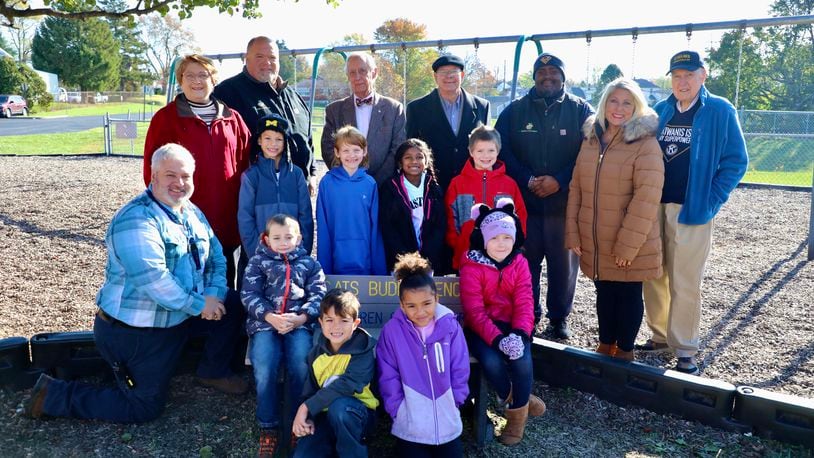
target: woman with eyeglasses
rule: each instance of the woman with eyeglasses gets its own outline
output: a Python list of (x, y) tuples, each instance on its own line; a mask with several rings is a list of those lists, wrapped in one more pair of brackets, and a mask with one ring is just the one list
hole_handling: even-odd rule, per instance
[(191, 152), (195, 160), (194, 182), (198, 184), (190, 200), (203, 211), (221, 244), (227, 261), (227, 285), (234, 290), (237, 286), (236, 279), (235, 253), (241, 244), (237, 222), (237, 213), (241, 174), (248, 168), (250, 159), (250, 131), (237, 111), (231, 109), (212, 95), (217, 75), (217, 70), (212, 60), (197, 54), (184, 56), (176, 68), (176, 77), (182, 91), (174, 100), (155, 114), (150, 122), (145, 142), (143, 171), (145, 184), (150, 185), (150, 163), (153, 152), (164, 144), (171, 143), (181, 144)]

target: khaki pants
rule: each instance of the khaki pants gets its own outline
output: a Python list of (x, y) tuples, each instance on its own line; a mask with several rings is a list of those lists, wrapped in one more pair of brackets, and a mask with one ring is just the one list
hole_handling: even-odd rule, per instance
[(682, 205), (669, 203), (661, 204), (658, 217), (663, 241), (664, 273), (660, 278), (643, 283), (643, 292), (645, 303), (646, 321), (653, 334), (652, 338), (654, 342), (667, 343), (675, 352), (678, 357), (694, 356), (698, 352), (701, 300), (701, 288), (705, 266), (712, 244), (713, 220), (703, 225), (686, 225), (677, 222)]

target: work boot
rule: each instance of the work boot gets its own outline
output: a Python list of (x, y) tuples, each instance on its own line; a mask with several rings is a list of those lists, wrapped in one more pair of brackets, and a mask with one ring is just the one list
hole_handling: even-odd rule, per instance
[(54, 379), (43, 372), (39, 377), (32, 390), (30, 397), (24, 402), (23, 409), (23, 414), (29, 418), (40, 419), (43, 415), (44, 405), (48, 390), (48, 386)]
[(528, 416), (529, 405), (527, 404), (519, 408), (511, 409), (506, 409), (505, 414), (507, 423), (498, 439), (503, 445), (511, 446), (517, 444), (522, 440)]
[(258, 452), (258, 458), (272, 458), (276, 452), (278, 445), (278, 432), (274, 429), (261, 429)]
[(546, 409), (546, 405), (542, 399), (538, 397), (533, 394), (531, 394), (529, 398), (528, 409), (528, 415), (531, 417), (537, 417), (541, 416), (545, 413)]
[(213, 388), (224, 393), (240, 395), (244, 394), (248, 391), (249, 387), (248, 383), (241, 377), (237, 375), (231, 375), (231, 376), (219, 378), (206, 378), (198, 377), (198, 383), (203, 386)]

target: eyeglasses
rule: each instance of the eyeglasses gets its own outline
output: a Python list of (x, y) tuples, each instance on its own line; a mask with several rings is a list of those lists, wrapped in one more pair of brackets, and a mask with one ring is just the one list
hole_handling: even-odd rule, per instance
[(445, 77), (458, 76), (463, 71), (459, 70), (447, 70), (445, 71), (437, 71), (436, 74), (442, 77), (447, 78)]
[(211, 74), (207, 72), (203, 73), (199, 73), (195, 74), (191, 73), (186, 73), (182, 74), (182, 76), (184, 80), (195, 81), (204, 81), (208, 80), (211, 76)]

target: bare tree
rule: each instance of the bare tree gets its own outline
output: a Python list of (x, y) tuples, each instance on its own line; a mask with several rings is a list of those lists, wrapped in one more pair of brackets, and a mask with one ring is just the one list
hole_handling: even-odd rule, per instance
[(10, 42), (16, 52), (17, 61), (23, 63), (30, 61), (31, 55), (31, 46), (33, 37), (35, 33), (41, 18), (20, 18), (15, 22), (15, 26), (7, 30), (9, 34)]
[(180, 20), (170, 15), (162, 16), (156, 14), (143, 17), (139, 19), (140, 26), (143, 39), (147, 46), (146, 57), (154, 71), (159, 76), (161, 85), (166, 91), (170, 68), (174, 59), (181, 55), (191, 53), (200, 52), (200, 48), (196, 45), (194, 34), (182, 25)]

